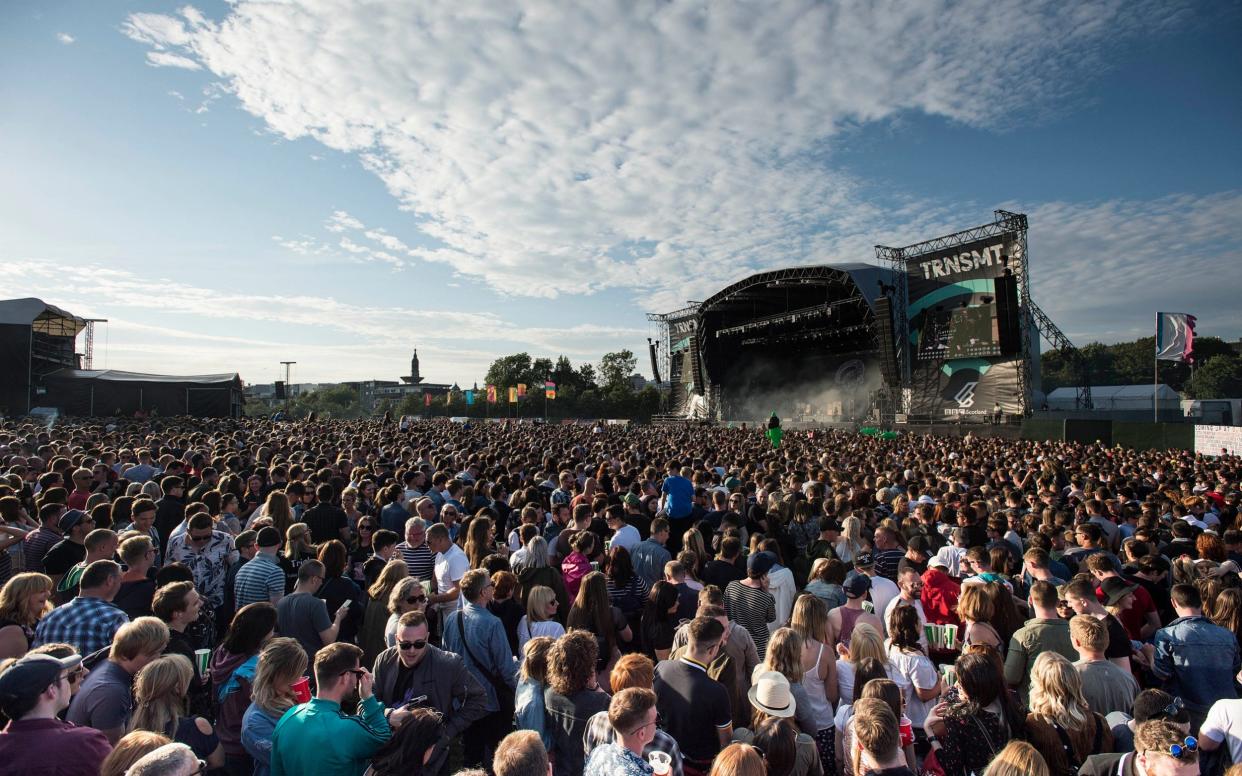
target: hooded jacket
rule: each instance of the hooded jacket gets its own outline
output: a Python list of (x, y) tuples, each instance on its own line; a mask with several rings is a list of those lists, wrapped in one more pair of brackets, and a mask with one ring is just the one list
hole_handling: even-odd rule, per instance
[(921, 595), (921, 600), (928, 623), (938, 624), (952, 624), (960, 626), (961, 622), (956, 612), (958, 599), (960, 594), (960, 584), (938, 567), (930, 567), (921, 575), (924, 585)]
[(213, 700), (218, 710), (215, 730), (227, 756), (236, 757), (249, 756), (240, 740), (244, 715), (251, 702), (251, 690), (259, 655), (240, 655), (229, 652), (221, 645), (213, 654), (209, 670), (211, 678)]

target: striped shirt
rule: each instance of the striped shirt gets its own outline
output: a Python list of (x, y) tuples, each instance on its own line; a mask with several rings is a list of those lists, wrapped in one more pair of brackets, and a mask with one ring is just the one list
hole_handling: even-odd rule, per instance
[(61, 534), (44, 526), (41, 526), (27, 535), (23, 540), (23, 550), (25, 561), (25, 571), (44, 573), (43, 558), (52, 547), (64, 538)]
[(436, 553), (432, 552), (425, 542), (416, 548), (411, 548), (408, 543), (403, 541), (396, 546), (398, 553), (393, 555), (391, 559), (401, 559), (407, 564), (409, 576), (417, 578), (421, 581), (428, 581), (432, 579), (434, 569)]
[(235, 605), (238, 609), (251, 603), (260, 602), (270, 602), (273, 595), (282, 596), (285, 591), (285, 573), (275, 559), (263, 552), (258, 552), (253, 558), (242, 566), (237, 573), (234, 584)]
[(738, 580), (729, 583), (724, 592), (724, 603), (730, 620), (745, 628), (752, 635), (760, 661), (764, 659), (770, 634), (767, 624), (776, 620), (775, 598), (766, 591), (750, 587)]

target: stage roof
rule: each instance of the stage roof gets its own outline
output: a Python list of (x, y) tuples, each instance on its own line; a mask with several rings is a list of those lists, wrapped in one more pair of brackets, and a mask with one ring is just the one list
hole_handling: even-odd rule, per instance
[(31, 326), (36, 333), (58, 336), (74, 337), (86, 327), (85, 320), (36, 298), (19, 298), (21, 299), (0, 300), (0, 324)]
[(110, 381), (123, 382), (174, 383), (215, 384), (229, 383), (240, 380), (238, 373), (230, 373), (182, 376), (136, 373), (117, 370), (99, 370), (61, 369), (48, 376), (54, 378)]

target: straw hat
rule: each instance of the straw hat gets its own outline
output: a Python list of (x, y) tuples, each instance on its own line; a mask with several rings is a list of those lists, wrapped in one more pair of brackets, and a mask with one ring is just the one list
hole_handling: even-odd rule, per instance
[(784, 718), (792, 717), (795, 713), (796, 707), (795, 700), (792, 694), (789, 681), (783, 674), (775, 671), (765, 671), (757, 677), (748, 692), (748, 697), (752, 706), (773, 717)]

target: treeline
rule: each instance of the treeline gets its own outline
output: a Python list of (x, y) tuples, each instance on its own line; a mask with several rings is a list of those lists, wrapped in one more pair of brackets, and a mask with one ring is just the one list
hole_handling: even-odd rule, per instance
[[(1194, 344), (1194, 365), (1162, 360), (1159, 365), (1159, 381), (1190, 398), (1201, 399), (1242, 397), (1242, 357), (1218, 337), (1196, 337)], [(1093, 385), (1121, 385), (1152, 384), (1154, 375), (1153, 368), (1155, 348), (1155, 337), (1144, 337), (1131, 342), (1111, 344), (1092, 343), (1080, 348), (1088, 364)], [(1064, 386), (1076, 386), (1080, 382), (1071, 365), (1056, 351), (1048, 351), (1041, 354), (1041, 374), (1043, 391), (1048, 392)]]
[[(433, 397), (429, 407), (422, 395), (410, 396), (390, 407), (376, 408), (376, 414), (381, 414), (388, 408), (394, 415), (541, 418), (556, 420), (567, 418), (625, 418), (644, 421), (660, 411), (660, 394), (652, 385), (636, 390), (630, 378), (635, 375), (637, 359), (630, 350), (605, 353), (597, 365), (586, 362), (576, 366), (563, 355), (554, 360), (549, 358), (533, 358), (525, 352), (497, 358), (490, 366), (481, 383), (467, 388), (473, 392), (473, 404), (467, 404), (466, 389), (449, 395)], [(515, 402), (509, 402), (509, 388), (525, 385), (525, 394)], [(496, 403), (488, 403), (486, 387), (490, 384), (496, 387)], [(546, 398), (546, 382), (555, 383), (555, 398)]]

